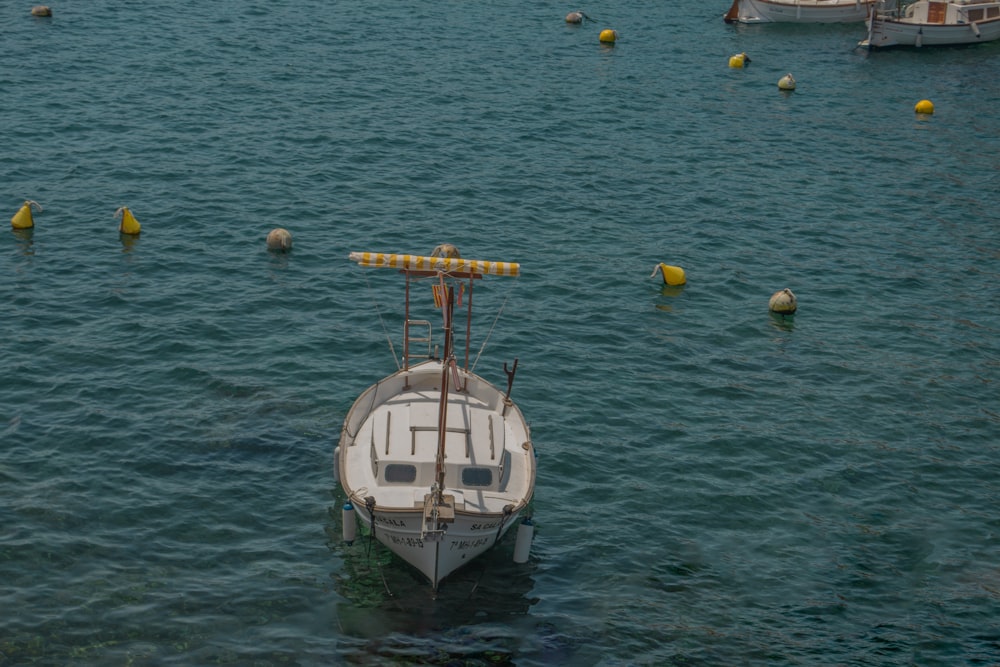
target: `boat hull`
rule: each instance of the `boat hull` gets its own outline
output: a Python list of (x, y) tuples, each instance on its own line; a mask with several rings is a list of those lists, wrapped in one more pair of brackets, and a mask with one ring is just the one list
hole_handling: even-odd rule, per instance
[(442, 362), (431, 360), (398, 372), (371, 386), (359, 396), (346, 417), (335, 456), (337, 477), (360, 522), (374, 532), (373, 537), (425, 575), (435, 587), (450, 573), (468, 563), (496, 544), (518, 519), (533, 495), (535, 463), (529, 428), (519, 409), (504, 393), (477, 375), (457, 368), (448, 373), (456, 386), (447, 392), (445, 415), (444, 505), (436, 504), (437, 452), (441, 424), (437, 417), (441, 402)]
[[(508, 515), (458, 514), (454, 521), (439, 539), (426, 539), (422, 536), (423, 516), (421, 512), (381, 511), (376, 507), (373, 513), (375, 526), (374, 538), (419, 571), (435, 586), (451, 573), (474, 560), (495, 545), (518, 520), (520, 512), (513, 512)], [(357, 517), (367, 529), (371, 531), (372, 517), (362, 506), (357, 509)]]
[(887, 0), (879, 4), (867, 22), (868, 38), (859, 44), (873, 49), (900, 46), (940, 46), (972, 44), (1000, 40), (1000, 0), (989, 0), (978, 2), (974, 0), (920, 0), (901, 7), (892, 0)]
[(869, 15), (876, 0), (734, 0), (733, 6), (725, 16), (726, 22), (736, 22), (749, 24), (778, 22), (787, 23), (839, 23), (864, 22)]
[(961, 45), (1000, 40), (1000, 20), (958, 25), (915, 24), (885, 19), (872, 19), (873, 25), (869, 24), (869, 36), (867, 40), (862, 41), (860, 45), (872, 48), (884, 48), (900, 46), (911, 46), (915, 47)]

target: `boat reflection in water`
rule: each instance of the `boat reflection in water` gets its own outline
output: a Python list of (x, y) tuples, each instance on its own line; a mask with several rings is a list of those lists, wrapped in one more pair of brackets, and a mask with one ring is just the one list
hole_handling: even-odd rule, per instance
[(530, 615), (530, 609), (538, 600), (530, 596), (535, 584), (531, 564), (513, 563), (512, 539), (483, 554), (473, 563), (454, 572), (438, 590), (431, 589), (421, 574), (404, 564), (400, 558), (367, 535), (360, 535), (353, 545), (348, 546), (339, 539), (339, 512), (332, 508), (327, 531), (330, 537), (329, 547), (342, 561), (342, 568), (331, 573), (335, 592), (343, 598), (335, 607), (336, 632), (343, 637), (345, 659), (354, 653), (368, 655), (377, 654), (413, 664), (451, 664), (442, 657), (458, 660), (479, 660), (487, 664), (514, 664), (511, 657), (519, 651), (521, 640), (511, 629), (523, 623), (532, 628), (536, 622)]

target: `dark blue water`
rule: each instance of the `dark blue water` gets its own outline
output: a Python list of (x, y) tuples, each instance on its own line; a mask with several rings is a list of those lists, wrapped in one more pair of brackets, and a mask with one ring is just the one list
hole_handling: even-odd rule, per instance
[[(444, 3), (116, 2), (54, 4), (53, 19), (34, 19), (27, 5), (2, 9), (0, 200), (12, 216), (26, 198), (42, 204), (33, 233), (6, 231), (0, 258), (0, 665), (61, 664), (984, 665), (1000, 663), (1000, 186), (1000, 45), (871, 54), (854, 50), (863, 26), (726, 26), (712, 3), (599, 3), (583, 7), (597, 22), (567, 27), (568, 6), (551, 3)], [(395, 369), (382, 322), (398, 344), (400, 280), (347, 262), (353, 250), (426, 253), (440, 242), (456, 243), (466, 257), (521, 262), (522, 278), (486, 280), (476, 293), (488, 328), (503, 309), (476, 371), (501, 384), (503, 362), (521, 359), (513, 394), (531, 422), (540, 465), (533, 511), (538, 529), (529, 565), (513, 565), (509, 542), (449, 580), (436, 598), (405, 565), (363, 542), (343, 546), (332, 455), (345, 412), (364, 387)], [(799, 295), (799, 312), (784, 321), (767, 313), (768, 297), (785, 286)], [(144, 227), (137, 240), (119, 239), (114, 212), (127, 204)], [(686, 269), (687, 286), (667, 289), (649, 273), (661, 261)], [(291, 254), (268, 254), (263, 238), (279, 225), (295, 236)], [(728, 56), (745, 50), (753, 60), (745, 70), (728, 69)], [(926, 97), (937, 106), (934, 116), (917, 117), (912, 107)], [(787, 71), (799, 81), (794, 94), (776, 89)], [(619, 30), (616, 46), (598, 44), (602, 28)]]

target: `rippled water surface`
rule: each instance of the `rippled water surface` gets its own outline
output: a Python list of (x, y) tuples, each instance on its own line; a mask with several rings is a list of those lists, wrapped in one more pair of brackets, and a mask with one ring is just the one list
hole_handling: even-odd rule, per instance
[[(573, 7), (550, 3), (293, 3), (286, 0), (149, 3), (96, 1), (55, 5), (53, 19), (35, 19), (26, 4), (2, 8), (3, 66), (0, 70), (0, 199), (11, 216), (27, 198), (41, 203), (33, 232), (6, 231), (0, 254), (0, 665), (61, 664), (955, 665), (1000, 663), (1000, 187), (1000, 43), (941, 50), (858, 52), (863, 26), (727, 26), (711, 2), (600, 3), (582, 8), (597, 21), (569, 27), (562, 19)], [(347, 262), (350, 250), (425, 252), (446, 240), (470, 257), (521, 262), (523, 277), (483, 281), (481, 342), (502, 310), (476, 371), (501, 384), (503, 362), (520, 359), (513, 395), (531, 422), (540, 468), (532, 510), (538, 530), (528, 565), (512, 564), (509, 541), (451, 578), (435, 598), (405, 565), (363, 541), (343, 546), (332, 458), (342, 420), (356, 394), (395, 368), (385, 331), (398, 341), (401, 282)], [(785, 320), (768, 314), (768, 297), (786, 286), (799, 296), (799, 313)], [(648, 274), (659, 261), (684, 267), (689, 284), (672, 289)], [(268, 254), (263, 237), (279, 225), (295, 236), (291, 254)], [(124, 204), (141, 220), (142, 236), (120, 239), (114, 214)], [(914, 104), (925, 97), (937, 106), (933, 116), (915, 116)], [(745, 50), (751, 66), (730, 70), (727, 57)], [(794, 94), (776, 89), (787, 71), (799, 81)], [(619, 30), (616, 46), (597, 42), (602, 28)]]

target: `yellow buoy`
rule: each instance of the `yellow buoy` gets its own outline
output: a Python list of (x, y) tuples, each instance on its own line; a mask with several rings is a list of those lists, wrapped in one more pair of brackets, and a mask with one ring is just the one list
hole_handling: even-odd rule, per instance
[(116, 210), (115, 215), (116, 219), (120, 217), (119, 232), (128, 235), (136, 235), (140, 234), (141, 228), (140, 224), (128, 208), (123, 206)]
[(14, 215), (11, 220), (12, 227), (15, 229), (31, 229), (34, 225), (32, 211), (32, 207), (36, 208), (40, 213), (43, 207), (33, 200), (26, 200), (24, 203)]
[(50, 7), (42, 5), (32, 7), (31, 12), (32, 16), (43, 17), (52, 17), (52, 11)]
[(618, 37), (617, 31), (610, 29), (603, 29), (599, 35), (599, 41), (602, 43), (615, 43)]
[(292, 236), (286, 229), (280, 228), (275, 228), (267, 235), (266, 243), (269, 250), (283, 252), (292, 249)]
[(744, 53), (735, 54), (729, 58), (729, 68), (743, 68), (747, 64), (751, 63), (751, 59), (747, 55), (744, 51)]
[(918, 102), (915, 106), (915, 112), (919, 114), (934, 114), (934, 106), (932, 102), (926, 99)]
[(786, 315), (790, 315), (796, 312), (797, 308), (797, 299), (793, 292), (786, 288), (773, 294), (769, 300), (769, 310), (777, 314)]
[(779, 79), (778, 84), (778, 88), (782, 90), (794, 90), (796, 86), (796, 82), (791, 73), (789, 73)]
[(662, 274), (663, 281), (666, 285), (677, 286), (686, 284), (686, 276), (684, 271), (681, 267), (668, 265), (664, 263), (658, 263), (650, 277), (655, 276), (658, 272)]

